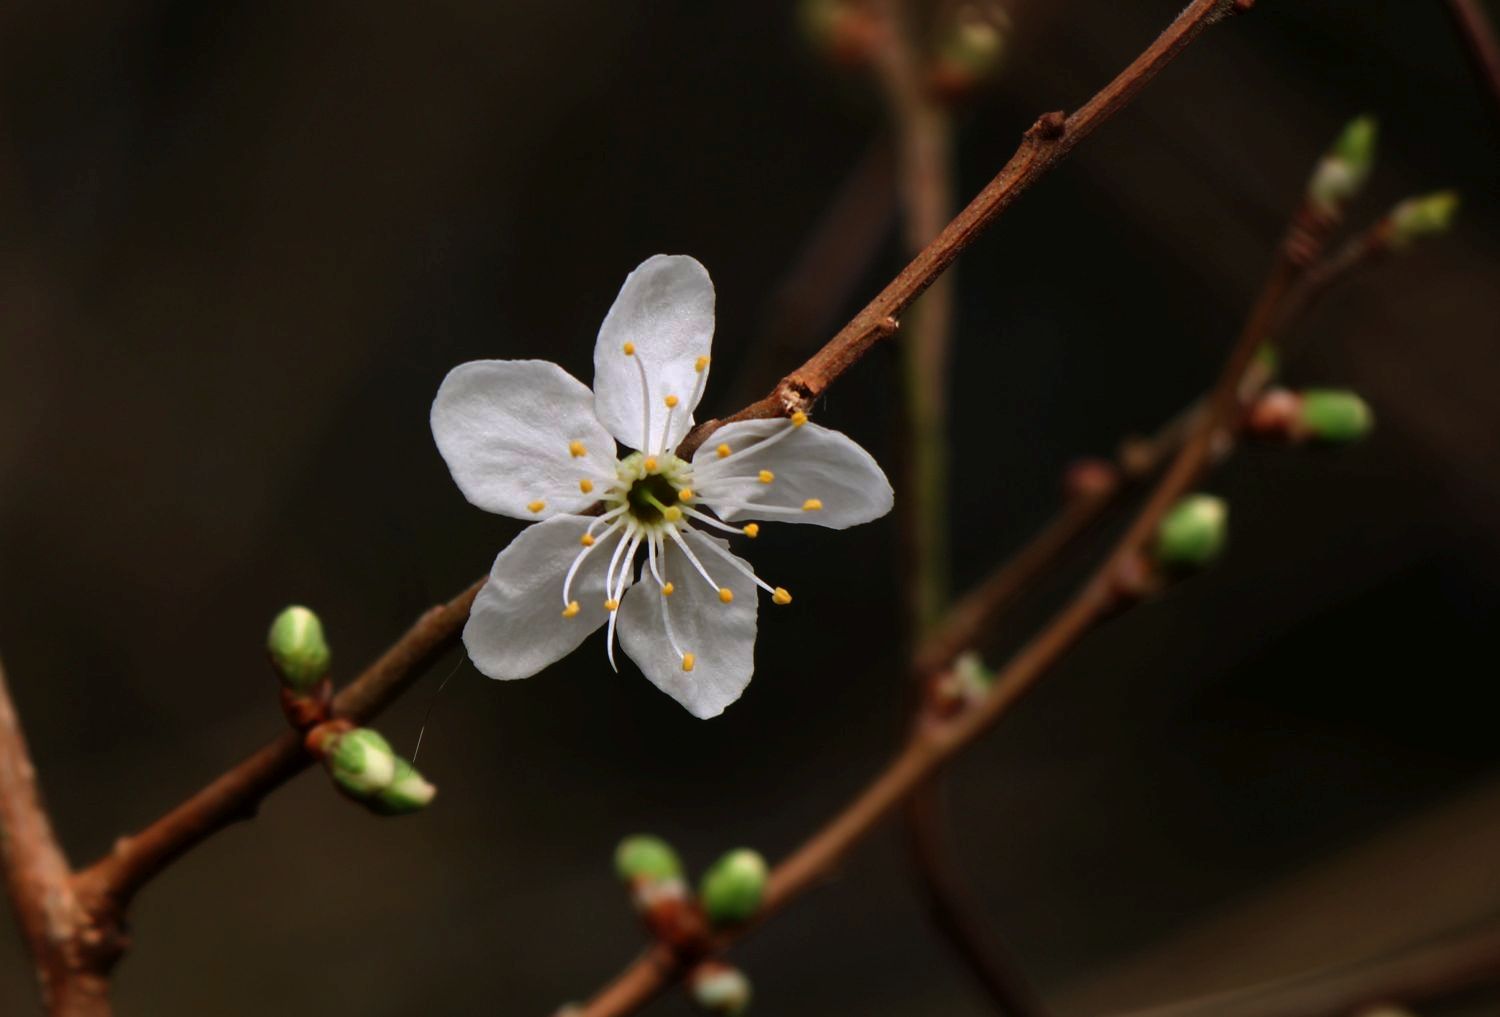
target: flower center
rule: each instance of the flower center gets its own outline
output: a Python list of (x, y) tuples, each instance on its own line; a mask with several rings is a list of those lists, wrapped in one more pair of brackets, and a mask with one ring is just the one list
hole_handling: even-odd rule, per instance
[(654, 525), (663, 521), (665, 509), (677, 504), (679, 500), (679, 489), (662, 474), (651, 474), (634, 481), (626, 495), (630, 515), (644, 525)]
[(664, 527), (677, 528), (692, 498), (689, 488), (693, 472), (690, 464), (669, 453), (650, 455), (637, 452), (626, 457), (617, 464), (617, 482), (604, 497), (607, 510), (623, 511), (630, 522), (651, 531), (657, 531)]

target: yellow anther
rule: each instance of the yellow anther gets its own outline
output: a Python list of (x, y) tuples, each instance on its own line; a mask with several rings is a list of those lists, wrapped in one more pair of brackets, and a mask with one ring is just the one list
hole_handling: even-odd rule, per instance
[(663, 596), (671, 596), (675, 589), (675, 585), (669, 581), (662, 585), (661, 592)]
[(731, 453), (731, 449), (729, 445), (721, 443), (716, 447), (716, 453), (719, 458), (727, 458)]
[(607, 611), (614, 612), (619, 606), (619, 602), (614, 599), (608, 599), (604, 601), (604, 606)]
[(706, 355), (700, 355), (695, 362), (695, 371), (700, 373), (707, 368), (710, 362), (710, 357)]
[(585, 533), (580, 539), (580, 543), (585, 547), (593, 546), (595, 539), (592, 535)]
[(761, 470), (758, 474), (758, 481), (763, 484), (768, 484), (772, 483), (775, 477), (774, 473), (769, 470)]
[(533, 513), (539, 513), (544, 510), (546, 505), (545, 501), (537, 500), (528, 504), (527, 509)]
[(694, 668), (696, 659), (694, 653), (688, 652), (683, 654), (682, 661), (682, 668), (684, 672), (691, 672)]
[(805, 501), (802, 507), (804, 511), (818, 511), (823, 508), (823, 504), (820, 499), (810, 498)]
[(659, 467), (657, 459), (653, 457), (647, 457), (642, 464), (647, 473), (656, 473)]
[(623, 351), (626, 356), (632, 356), (635, 352), (635, 345), (631, 342), (627, 342), (623, 344)]
[(734, 598), (733, 591), (726, 587), (719, 588), (718, 595), (721, 602), (727, 604), (732, 602)]
[(743, 532), (747, 537), (754, 538), (758, 536), (760, 529), (759, 525), (756, 523), (750, 523), (743, 527)]
[(792, 597), (786, 589), (780, 587), (776, 587), (773, 592), (773, 603), (780, 605), (788, 604), (792, 601)]
[(572, 618), (579, 614), (581, 608), (579, 603), (575, 600), (568, 603), (561, 613), (563, 618)]
[(669, 409), (674, 408), (678, 405), (679, 401), (678, 396), (670, 394), (664, 397), (664, 403)]
[(677, 522), (681, 520), (683, 515), (682, 511), (679, 507), (675, 506), (668, 506), (663, 512), (664, 519), (669, 522)]
[(582, 493), (587, 494), (592, 492), (594, 488), (593, 482), (589, 478), (584, 478), (579, 481), (579, 486)]
[(583, 443), (577, 440), (574, 440), (569, 443), (569, 452), (572, 457), (577, 458), (586, 455), (587, 450)]
[(794, 427), (800, 427), (807, 423), (808, 418), (805, 412), (797, 411), (791, 415), (790, 420)]

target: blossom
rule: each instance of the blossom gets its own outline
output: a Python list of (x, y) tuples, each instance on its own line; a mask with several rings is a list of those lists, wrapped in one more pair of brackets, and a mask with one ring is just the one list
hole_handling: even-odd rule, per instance
[(725, 536), (756, 538), (762, 521), (809, 523), (839, 530), (880, 517), (893, 506), (892, 487), (872, 456), (847, 436), (810, 422), (805, 415), (727, 423), (687, 460), (676, 455), (709, 379), (715, 297), (707, 271), (691, 257), (656, 255), (630, 273), (597, 334), (593, 391), (555, 364), (537, 360), (479, 360), (459, 365), (443, 380), (431, 410), (435, 442), (462, 494), (479, 509), (534, 522), (498, 555), (462, 635), (470, 658), (484, 675), (502, 680), (530, 677), (572, 651), (594, 630), (606, 625), (608, 658), (615, 665), (615, 639), (650, 681), (700, 719), (715, 716), (740, 696), (752, 676), (759, 590), (779, 606), (792, 602), (788, 590), (765, 582), (730, 548)]

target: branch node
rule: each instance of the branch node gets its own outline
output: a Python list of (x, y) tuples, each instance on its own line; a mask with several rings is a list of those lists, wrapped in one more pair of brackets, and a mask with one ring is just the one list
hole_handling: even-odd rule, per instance
[(1051, 111), (1040, 116), (1031, 128), (1026, 132), (1027, 136), (1045, 141), (1055, 141), (1061, 138), (1066, 133), (1067, 115), (1061, 111)]

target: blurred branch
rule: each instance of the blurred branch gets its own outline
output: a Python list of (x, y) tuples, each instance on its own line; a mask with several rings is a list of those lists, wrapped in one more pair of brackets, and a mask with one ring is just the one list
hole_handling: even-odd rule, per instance
[(1397, 955), (1355, 965), (1327, 969), (1187, 1001), (1117, 1014), (1112, 1017), (1351, 1017), (1370, 1007), (1385, 1004), (1420, 1005), (1500, 980), (1500, 926), (1489, 926), (1474, 932), (1455, 936)]
[(109, 1014), (105, 972), (92, 970), (94, 958), (100, 957), (107, 972), (110, 952), (105, 944), (84, 935), (94, 928), (73, 890), (69, 865), (55, 836), (38, 787), (25, 739), (8, 689), (4, 668), (0, 663), (0, 855), (9, 894), (36, 967), (36, 973), (47, 1006), (52, 1013), (90, 1017)]
[(1254, 0), (1193, 0), (1157, 39), (1119, 75), (1071, 116), (1056, 112), (1045, 114), (1025, 133), (1020, 148), (995, 177), (900, 274), (815, 355), (783, 379), (765, 397), (723, 420), (708, 420), (693, 428), (677, 452), (689, 456), (715, 429), (730, 421), (783, 416), (797, 410), (807, 411), (826, 390), (877, 343), (895, 334), (900, 326), (898, 317), (1026, 190), (1095, 129), (1120, 110), (1208, 26), (1231, 13), (1250, 9)]
[(1449, 10), (1467, 46), (1474, 67), (1496, 107), (1496, 111), (1500, 113), (1500, 41), (1479, 0), (1446, 0)]

